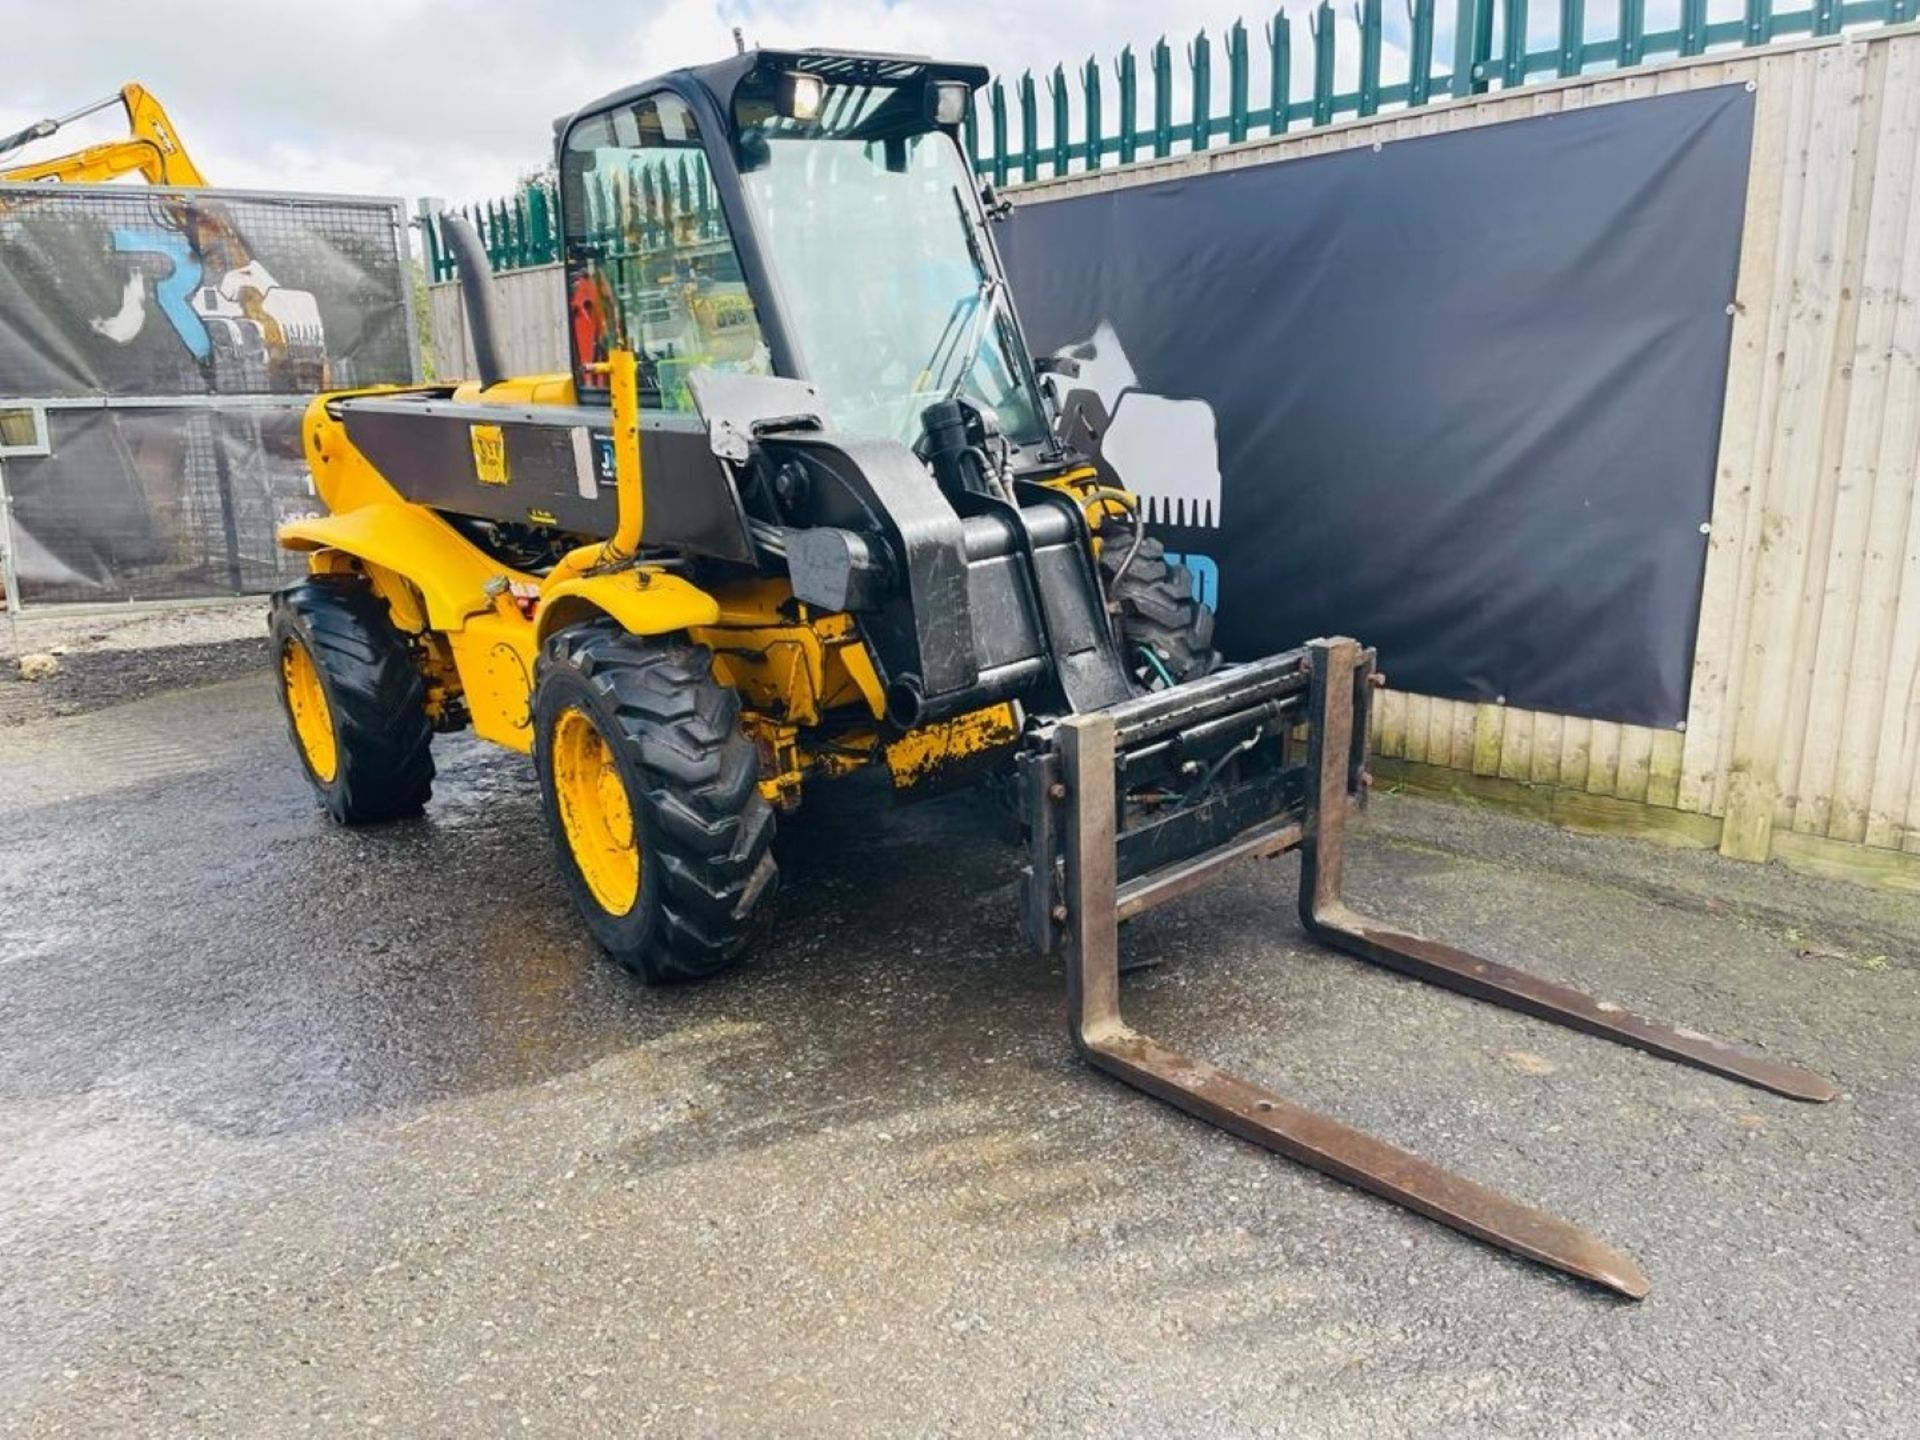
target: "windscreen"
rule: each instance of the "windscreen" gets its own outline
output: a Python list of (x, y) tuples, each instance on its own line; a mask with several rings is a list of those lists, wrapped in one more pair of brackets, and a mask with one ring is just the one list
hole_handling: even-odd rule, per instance
[(744, 187), (803, 359), (837, 429), (912, 442), (920, 436), (924, 409), (957, 395), (980, 406), (1015, 445), (1042, 441), (1046, 431), (1006, 294), (972, 201), (973, 178), (949, 134), (936, 130), (907, 133), (890, 119), (918, 106), (918, 93), (877, 86), (829, 85), (817, 121), (805, 124), (773, 117), (766, 106), (744, 99), (736, 109)]

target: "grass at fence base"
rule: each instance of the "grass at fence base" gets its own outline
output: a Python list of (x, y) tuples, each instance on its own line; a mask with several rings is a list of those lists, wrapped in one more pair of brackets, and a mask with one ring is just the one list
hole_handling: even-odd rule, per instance
[[(1470, 772), (1376, 755), (1370, 763), (1377, 789), (1487, 806), (1582, 833), (1621, 836), (1691, 849), (1718, 849), (1723, 824), (1719, 818), (1551, 785)], [(1818, 878), (1920, 894), (1920, 855), (1775, 829), (1770, 860)]]

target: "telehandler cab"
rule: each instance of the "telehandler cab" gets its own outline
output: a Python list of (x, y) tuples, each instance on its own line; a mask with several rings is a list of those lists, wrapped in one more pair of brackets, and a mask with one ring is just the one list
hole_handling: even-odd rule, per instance
[(434, 776), (430, 736), (462, 727), (533, 757), (562, 876), (596, 940), (622, 965), (652, 981), (705, 978), (738, 959), (775, 894), (774, 812), (796, 805), (810, 779), (884, 765), (898, 788), (926, 786), (984, 764), (1015, 772), (1028, 841), (1022, 908), (1035, 947), (1064, 957), (1071, 1039), (1093, 1065), (1238, 1135), (1532, 1260), (1638, 1298), (1648, 1283), (1634, 1263), (1578, 1230), (1166, 1047), (1127, 1027), (1119, 1012), (1118, 924), (1244, 858), (1301, 851), (1300, 917), (1312, 936), (1370, 962), (1803, 1100), (1833, 1099), (1829, 1081), (1367, 919), (1340, 900), (1343, 826), (1364, 793), (1374, 654), (1350, 639), (1326, 639), (1246, 664), (1222, 665), (1188, 575), (1145, 533), (1138, 504), (1055, 438), (1042, 372), (1025, 347), (977, 184), (956, 140), (981, 68), (864, 53), (753, 51), (616, 92), (555, 125), (572, 372), (516, 379), (504, 375), (486, 260), (470, 226), (443, 221), (465, 293), (478, 378), (463, 384), (325, 394), (306, 414), (305, 447), (329, 516), (286, 525), (281, 543), (310, 555), (311, 578), (273, 597), (271, 631), (292, 738), (325, 808), (349, 825), (418, 813)]

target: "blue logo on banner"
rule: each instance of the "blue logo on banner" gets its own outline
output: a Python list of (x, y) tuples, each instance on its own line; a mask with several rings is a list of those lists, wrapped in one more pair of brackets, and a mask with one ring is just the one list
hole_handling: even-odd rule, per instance
[(189, 298), (202, 279), (202, 265), (184, 236), (174, 231), (115, 228), (111, 234), (115, 252), (159, 255), (171, 262), (171, 272), (155, 281), (154, 294), (160, 309), (195, 360), (204, 362), (212, 355), (212, 341), (203, 322), (190, 306)]
[(1196, 599), (1218, 612), (1219, 604), (1219, 570), (1216, 562), (1212, 557), (1197, 553), (1180, 553), (1168, 551), (1165, 557), (1168, 563), (1184, 563), (1192, 576)]

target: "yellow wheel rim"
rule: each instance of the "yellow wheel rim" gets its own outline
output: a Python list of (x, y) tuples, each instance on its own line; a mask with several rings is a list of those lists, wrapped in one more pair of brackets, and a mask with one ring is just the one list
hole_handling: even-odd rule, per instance
[(280, 659), (284, 695), (296, 739), (305, 761), (316, 778), (324, 784), (334, 780), (338, 765), (338, 746), (327, 697), (314, 661), (306, 646), (297, 640), (289, 639), (283, 645)]
[(638, 899), (642, 863), (629, 796), (610, 746), (589, 716), (575, 707), (562, 710), (554, 725), (551, 743), (553, 783), (561, 825), (570, 854), (595, 901), (610, 915), (626, 915)]

